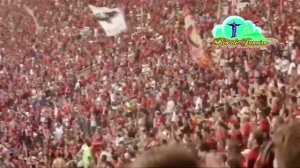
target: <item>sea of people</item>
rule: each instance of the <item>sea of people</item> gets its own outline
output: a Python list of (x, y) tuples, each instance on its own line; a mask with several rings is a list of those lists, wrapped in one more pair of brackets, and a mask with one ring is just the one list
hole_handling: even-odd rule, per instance
[[(121, 168), (126, 167), (144, 152), (171, 143), (183, 144), (193, 150), (201, 163), (205, 163), (205, 156), (211, 152), (217, 153), (218, 160), (223, 163), (222, 167), (238, 167), (257, 168), (265, 166), (269, 168), (276, 167), (276, 161), (271, 151), (261, 154), (261, 148), (269, 141), (280, 126), (300, 118), (300, 5), (298, 0), (286, 1), (281, 11), (279, 1), (265, 0), (250, 1), (243, 9), (222, 11), (221, 17), (218, 11), (219, 0), (49, 0), (0, 0), (0, 168), (62, 168), (66, 167), (103, 168)], [(267, 37), (275, 38), (279, 42), (263, 50), (243, 50), (231, 51), (212, 46), (212, 27), (233, 12), (248, 20), (255, 20)], [(212, 60), (212, 66), (202, 67), (191, 58), (184, 28), (184, 18), (182, 10), (187, 6), (197, 23), (200, 35), (206, 44), (206, 52)], [(91, 12), (88, 5), (112, 7), (120, 7), (124, 12), (128, 30), (115, 37), (107, 37)], [(24, 6), (32, 10), (38, 25), (28, 11)], [(223, 0), (221, 6), (230, 6), (231, 2)]]

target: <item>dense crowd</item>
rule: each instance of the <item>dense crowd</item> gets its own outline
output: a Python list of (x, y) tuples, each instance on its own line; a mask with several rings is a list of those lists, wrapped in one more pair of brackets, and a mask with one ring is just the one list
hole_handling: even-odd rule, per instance
[[(300, 40), (300, 5), (297, 0), (285, 2), (284, 9), (280, 11), (278, 1), (254, 1), (235, 13), (248, 20), (256, 20), (266, 36), (278, 39), (279, 43), (271, 46), (264, 50), (249, 51), (245, 50), (231, 51), (212, 46), (212, 27), (229, 15), (223, 11), (221, 18), (217, 15), (219, 0), (124, 0), (120, 1), (98, 0), (25, 0), (1, 0), (0, 6), (0, 168), (54, 167), (61, 168), (65, 165), (72, 167), (96, 168), (100, 167), (121, 168), (131, 163), (140, 153), (165, 144), (172, 143), (193, 144), (201, 163), (206, 152), (215, 151), (220, 155), (220, 160), (227, 161), (227, 166), (239, 163), (243, 167), (252, 168), (258, 164), (259, 149), (270, 139), (279, 125), (293, 121), (300, 116), (300, 80)], [(206, 44), (206, 52), (213, 61), (211, 67), (201, 67), (190, 57), (184, 26), (184, 16), (182, 11), (183, 7), (188, 7), (197, 23), (200, 35)], [(115, 37), (106, 37), (87, 5), (114, 7), (119, 7), (124, 11), (128, 30)], [(32, 18), (24, 6), (33, 10), (38, 23), (38, 29)], [(230, 6), (230, 2), (224, 1), (221, 6)], [(273, 157), (268, 165), (273, 167)], [(236, 152), (238, 147), (244, 152)]]

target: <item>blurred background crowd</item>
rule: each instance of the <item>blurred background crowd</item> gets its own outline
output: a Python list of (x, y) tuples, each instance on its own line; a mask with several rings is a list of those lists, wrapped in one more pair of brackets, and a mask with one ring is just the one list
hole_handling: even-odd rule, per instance
[[(170, 143), (184, 144), (194, 149), (200, 163), (205, 162), (205, 155), (210, 152), (216, 152), (219, 160), (229, 167), (233, 166), (252, 168), (260, 164), (275, 167), (274, 157), (270, 149), (267, 156), (260, 154), (262, 146), (266, 146), (280, 125), (294, 121), (300, 116), (300, 64), (300, 4), (298, 0), (260, 0), (236, 2), (246, 4), (239, 8), (232, 8), (232, 1), (222, 0), (42, 0), (0, 0), (0, 168), (7, 168), (51, 167), (118, 168), (126, 167), (143, 152)], [(235, 14), (256, 22), (263, 30), (264, 36), (275, 38), (279, 42), (263, 50), (243, 50), (231, 51), (215, 47), (211, 43), (213, 26), (231, 14)], [(183, 7), (188, 7), (196, 22), (199, 33), (206, 46), (205, 52), (213, 61), (210, 67), (201, 67), (190, 57), (184, 26)], [(114, 37), (107, 37), (91, 12), (88, 5), (112, 7), (120, 7), (124, 12), (128, 30)], [(31, 10), (36, 20), (30, 15)], [(264, 156), (271, 159), (260, 159)]]

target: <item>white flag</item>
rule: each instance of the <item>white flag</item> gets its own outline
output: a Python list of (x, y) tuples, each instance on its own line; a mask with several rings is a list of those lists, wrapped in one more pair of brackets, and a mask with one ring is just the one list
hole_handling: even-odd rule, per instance
[(90, 5), (89, 6), (92, 12), (96, 17), (100, 25), (101, 25), (105, 32), (107, 36), (115, 36), (119, 34), (127, 29), (127, 25), (126, 24), (124, 15), (121, 9), (119, 8), (111, 8), (101, 7), (97, 7)]

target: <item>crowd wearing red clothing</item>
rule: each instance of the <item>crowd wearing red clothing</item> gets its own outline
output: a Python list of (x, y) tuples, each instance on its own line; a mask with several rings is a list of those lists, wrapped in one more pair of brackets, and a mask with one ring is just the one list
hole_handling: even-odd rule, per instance
[[(141, 152), (169, 143), (194, 144), (200, 163), (207, 152), (215, 152), (220, 155), (225, 166), (230, 166), (237, 162), (243, 167), (273, 166), (274, 157), (264, 163), (260, 153), (270, 141), (279, 121), (290, 122), (300, 117), (299, 95), (300, 91), (300, 19), (300, 7), (296, 0), (285, 2), (283, 14), (279, 12), (279, 3), (275, 1), (254, 1), (235, 13), (248, 20), (258, 20), (258, 25), (263, 29), (266, 36), (278, 39), (280, 43), (258, 51), (247, 50), (230, 51), (218, 48), (210, 44), (212, 37), (211, 33), (213, 26), (228, 16), (229, 12), (223, 11), (222, 18), (217, 18), (218, 0), (185, 0), (181, 1), (157, 0), (128, 0), (120, 1), (98, 0), (51, 0), (47, 1), (31, 0), (22, 1), (14, 0), (2, 0), (0, 11), (0, 142), (0, 167), (50, 167), (55, 159), (60, 158), (72, 166), (71, 162), (77, 163), (81, 161), (80, 150), (84, 144), (90, 144), (93, 152), (92, 167), (127, 167)], [(197, 23), (200, 35), (207, 44), (207, 52), (213, 63), (211, 67), (201, 68), (189, 55), (184, 26), (184, 18), (182, 9), (188, 7)], [(124, 11), (128, 30), (115, 37), (107, 37), (88, 8), (88, 4), (96, 6), (119, 7)], [(32, 9), (41, 28), (37, 31), (31, 16), (24, 10), (24, 6)], [(229, 5), (230, 1), (221, 0), (223, 10)], [(79, 34), (83, 28), (89, 28), (88, 35)]]

